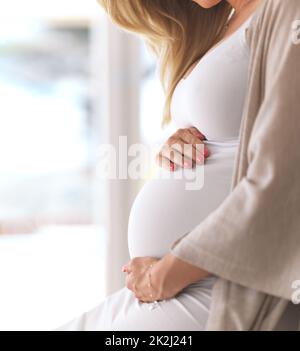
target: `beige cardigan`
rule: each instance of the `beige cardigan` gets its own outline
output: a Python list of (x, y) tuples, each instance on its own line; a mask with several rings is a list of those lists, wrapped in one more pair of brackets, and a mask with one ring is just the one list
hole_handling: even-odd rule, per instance
[(250, 70), (247, 95), (240, 135), (240, 144), (235, 164), (232, 191), (222, 204), (192, 231), (184, 235), (171, 246), (170, 251), (179, 258), (202, 268), (220, 277), (213, 290), (213, 300), (207, 330), (273, 330), (293, 294), (292, 282), (300, 279), (300, 87), (300, 45), (297, 41), (296, 20), (300, 20), (300, 0), (265, 0), (257, 9), (247, 33), (247, 40), (250, 50)]

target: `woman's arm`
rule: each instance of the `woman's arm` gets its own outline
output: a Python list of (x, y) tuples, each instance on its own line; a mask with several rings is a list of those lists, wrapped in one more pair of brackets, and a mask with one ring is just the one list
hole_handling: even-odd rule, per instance
[(194, 282), (198, 281), (210, 275), (210, 273), (196, 266), (190, 264), (184, 261), (169, 253), (156, 263), (153, 266), (151, 272), (151, 280), (153, 291), (156, 294), (157, 300), (163, 300), (168, 299), (173, 297), (187, 286)]
[(187, 286), (206, 277), (211, 274), (196, 266), (190, 264), (178, 258), (172, 254), (167, 254), (161, 260), (153, 257), (135, 257), (124, 266), (122, 267), (122, 271), (127, 273), (126, 280), (126, 286), (134, 293), (136, 298), (143, 302), (150, 302), (169, 299), (173, 297)]

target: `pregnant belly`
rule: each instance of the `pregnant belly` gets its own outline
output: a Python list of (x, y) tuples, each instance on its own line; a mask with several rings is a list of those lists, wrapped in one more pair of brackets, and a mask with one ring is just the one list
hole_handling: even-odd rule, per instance
[(187, 232), (192, 230), (204, 220), (211, 212), (217, 208), (228, 195), (230, 190), (236, 146), (231, 144), (226, 145), (208, 144), (211, 154), (205, 165), (189, 170), (179, 171), (172, 173), (160, 169), (154, 178), (146, 183), (136, 198), (131, 210), (128, 227), (128, 245), (130, 257), (144, 256), (161, 257), (168, 253), (173, 242)]

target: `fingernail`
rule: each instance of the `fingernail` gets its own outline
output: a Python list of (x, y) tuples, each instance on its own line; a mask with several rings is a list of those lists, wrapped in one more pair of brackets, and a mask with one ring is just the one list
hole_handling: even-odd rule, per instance
[(207, 157), (210, 155), (209, 149), (205, 146), (204, 149), (204, 156)]
[(173, 173), (174, 172), (175, 166), (174, 164), (170, 164), (170, 169)]
[(197, 133), (200, 139), (203, 140), (207, 140), (206, 136), (199, 131)]
[(206, 136), (200, 133), (199, 135), (202, 140), (207, 141), (207, 140)]

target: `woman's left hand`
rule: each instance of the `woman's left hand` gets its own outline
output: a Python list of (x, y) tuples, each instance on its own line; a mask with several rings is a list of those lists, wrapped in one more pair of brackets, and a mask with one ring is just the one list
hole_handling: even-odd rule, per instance
[[(150, 302), (169, 299), (173, 297), (184, 288), (188, 285), (194, 282), (204, 278), (211, 274), (202, 269), (180, 259), (170, 253), (160, 259), (152, 257), (134, 257), (127, 265), (123, 266), (123, 272), (127, 272), (126, 283), (127, 288), (131, 290), (140, 301), (145, 302)], [(154, 265), (151, 270), (151, 287), (149, 287), (149, 280), (148, 271), (150, 263)]]
[(149, 284), (148, 269), (151, 264), (158, 263), (159, 259), (152, 257), (135, 257), (126, 264), (126, 265), (122, 267), (122, 271), (127, 273), (126, 282), (126, 287), (131, 290), (140, 301), (145, 302), (152, 302), (156, 299), (150, 297), (151, 291)]

